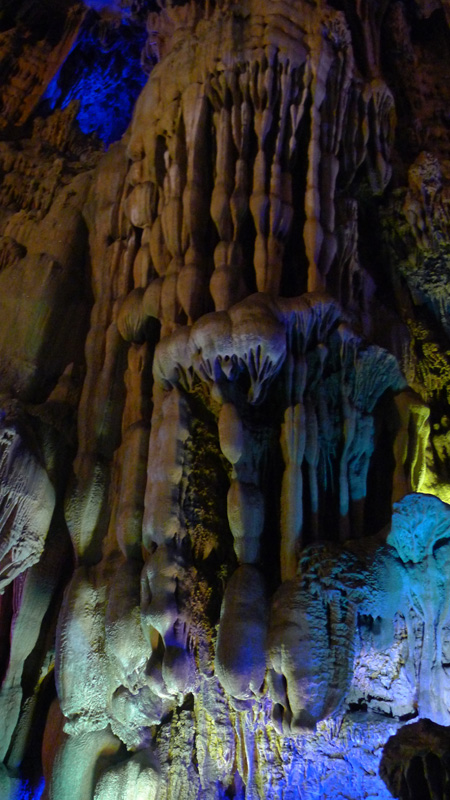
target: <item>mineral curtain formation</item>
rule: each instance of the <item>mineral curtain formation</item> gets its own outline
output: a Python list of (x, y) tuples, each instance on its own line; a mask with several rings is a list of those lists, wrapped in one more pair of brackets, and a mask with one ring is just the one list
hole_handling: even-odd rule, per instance
[(420, 800), (441, 796), (448, 773), (445, 729), (450, 723), (450, 329), (449, 317), (450, 41), (447, 0), (242, 1), (217, 3), (19, 1), (0, 10), (0, 800), (389, 800), (391, 789), (409, 798), (420, 766)]

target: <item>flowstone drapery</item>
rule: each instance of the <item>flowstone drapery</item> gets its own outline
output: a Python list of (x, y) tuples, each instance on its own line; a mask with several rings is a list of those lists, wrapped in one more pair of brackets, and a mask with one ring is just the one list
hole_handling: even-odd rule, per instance
[[(0, 599), (0, 800), (175, 800), (354, 800), (390, 797), (377, 769), (385, 742), (408, 722), (426, 717), (437, 725), (450, 725), (450, 618), (449, 597), (450, 475), (447, 289), (439, 275), (446, 274), (449, 177), (445, 103), (431, 104), (429, 84), (441, 80), (432, 38), (444, 64), (449, 60), (445, 2), (296, 2), (280, 0), (180, 4), (67, 2), (47, 29), (41, 4), (21, 3), (0, 13), (0, 58), (9, 88), (0, 83), (3, 117), (0, 153)], [(99, 135), (109, 142), (124, 120), (107, 118), (108, 86), (118, 84), (109, 112), (145, 82), (126, 134), (105, 152), (83, 126), (98, 84)], [(388, 766), (389, 780), (411, 782), (409, 764)]]

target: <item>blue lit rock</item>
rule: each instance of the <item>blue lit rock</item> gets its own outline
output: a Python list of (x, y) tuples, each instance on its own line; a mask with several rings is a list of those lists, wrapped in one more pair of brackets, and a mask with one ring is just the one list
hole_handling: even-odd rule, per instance
[[(141, 67), (140, 58), (146, 39), (145, 28), (132, 19), (120, 19), (118, 12), (120, 3), (105, 3), (92, 3), (95, 11), (106, 14), (106, 20), (95, 16), (87, 18), (71, 50), (47, 87), (41, 101), (41, 108), (45, 110), (59, 108), (65, 109), (74, 100), (78, 102), (77, 123), (84, 134), (94, 134), (107, 145), (120, 139), (130, 121), (134, 103), (147, 77)], [(112, 19), (108, 20), (108, 12), (112, 13)]]

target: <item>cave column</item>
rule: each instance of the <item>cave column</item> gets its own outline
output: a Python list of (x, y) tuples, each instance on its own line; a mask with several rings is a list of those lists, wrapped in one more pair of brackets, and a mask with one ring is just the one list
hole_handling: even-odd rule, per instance
[(256, 564), (260, 558), (260, 542), (264, 524), (264, 497), (259, 486), (258, 474), (259, 448), (251, 433), (244, 424), (235, 406), (231, 403), (224, 403), (219, 414), (219, 439), (222, 452), (233, 466), (233, 475), (227, 498), (227, 509), (229, 525), (234, 539), (234, 547), (237, 559), (242, 564)]
[(303, 526), (303, 487), (302, 466), (305, 455), (306, 443), (306, 413), (303, 398), (307, 377), (307, 366), (304, 357), (295, 358), (290, 353), (286, 364), (288, 391), (292, 404), (287, 407), (281, 429), (281, 445), (285, 468), (282, 481), (281, 496), (281, 550), (280, 555), (282, 580), (286, 580), (295, 576)]

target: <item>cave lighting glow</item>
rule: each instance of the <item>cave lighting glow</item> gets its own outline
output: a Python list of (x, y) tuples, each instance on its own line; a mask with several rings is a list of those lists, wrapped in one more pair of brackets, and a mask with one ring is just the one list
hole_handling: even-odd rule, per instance
[(13, 800), (40, 800), (43, 794), (45, 787), (45, 781), (43, 777), (40, 782), (36, 788), (31, 788), (27, 780), (20, 783), (18, 791)]
[(42, 98), (42, 108), (47, 112), (59, 108), (65, 109), (71, 101), (79, 101), (77, 120), (81, 130), (85, 134), (95, 133), (106, 146), (120, 138), (130, 122), (135, 101), (147, 79), (147, 75), (142, 71), (140, 63), (140, 53), (145, 41), (145, 32), (137, 31), (130, 25), (124, 23), (118, 27), (115, 37), (112, 41), (103, 42), (95, 29), (86, 31), (82, 34), (63, 65), (48, 86)]

